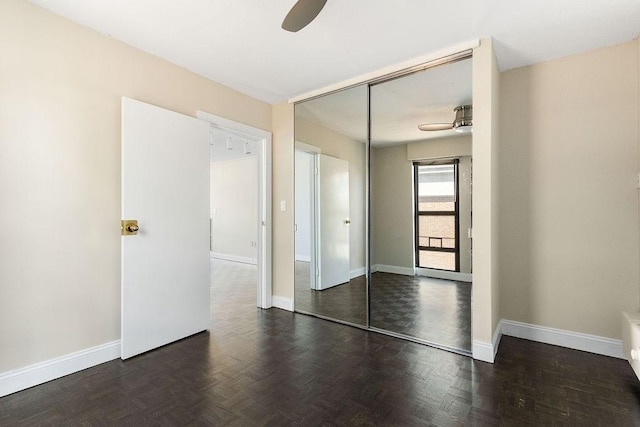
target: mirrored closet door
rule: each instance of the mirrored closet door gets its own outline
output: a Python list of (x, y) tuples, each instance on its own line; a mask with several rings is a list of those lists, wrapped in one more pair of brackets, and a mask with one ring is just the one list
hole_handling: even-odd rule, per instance
[(367, 327), (367, 284), (366, 277), (367, 243), (366, 238), (367, 127), (367, 86), (363, 85), (295, 104), (295, 292), (294, 306), (296, 311), (343, 322), (363, 327)]
[(371, 187), (370, 238), (371, 244), (370, 327), (403, 337), (462, 352), (471, 352), (471, 188), (472, 60), (468, 58), (372, 85), (370, 89), (371, 128), (370, 143), (370, 183)]
[(297, 103), (295, 110), (295, 311), (339, 321), (464, 354), (471, 354), (472, 233), (471, 228), (472, 170), (472, 60), (469, 52), (457, 56), (452, 60), (426, 66), (419, 71), (391, 77)]

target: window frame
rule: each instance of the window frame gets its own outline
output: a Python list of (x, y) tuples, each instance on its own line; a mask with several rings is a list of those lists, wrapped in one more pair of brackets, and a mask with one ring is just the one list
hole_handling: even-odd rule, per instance
[[(413, 161), (414, 187), (413, 195), (414, 205), (414, 237), (415, 267), (441, 271), (460, 272), (460, 260), (459, 199), (459, 158), (428, 161), (427, 160)], [(454, 200), (454, 211), (419, 211), (419, 166), (439, 166), (441, 165), (454, 165), (454, 187), (455, 191)], [(420, 246), (419, 223), (420, 216), (454, 216), (455, 238), (455, 248), (431, 247)], [(420, 251), (455, 253), (455, 269), (453, 270), (420, 266)]]

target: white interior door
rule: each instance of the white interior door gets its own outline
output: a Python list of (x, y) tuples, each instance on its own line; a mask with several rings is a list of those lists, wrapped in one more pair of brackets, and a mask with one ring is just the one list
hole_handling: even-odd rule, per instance
[(122, 290), (121, 349), (123, 359), (131, 357), (207, 329), (210, 321), (209, 260), (209, 123), (131, 99), (122, 98), (122, 220), (138, 220), (139, 231), (137, 235), (122, 236)]
[(319, 258), (318, 262), (319, 276), (318, 286), (320, 290), (326, 289), (350, 281), (350, 246), (349, 231), (350, 227), (349, 212), (349, 165), (347, 161), (325, 155), (317, 154), (318, 164), (318, 214)]

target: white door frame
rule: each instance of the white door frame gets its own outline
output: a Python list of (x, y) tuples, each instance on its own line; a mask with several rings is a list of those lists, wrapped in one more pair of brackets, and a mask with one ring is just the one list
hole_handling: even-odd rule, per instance
[[(317, 208), (318, 204), (317, 199), (317, 155), (321, 153), (321, 148), (296, 141), (294, 153), (296, 151), (311, 155), (311, 165), (309, 185), (310, 201), (310, 253), (310, 289), (317, 290), (319, 281), (318, 257), (317, 256), (319, 248), (318, 230), (317, 219), (318, 215)], [(295, 219), (295, 210), (294, 217)]]
[[(319, 290), (320, 276), (320, 272), (318, 262), (319, 247), (318, 206), (318, 184), (317, 180), (318, 156), (322, 151), (320, 147), (304, 143), (299, 141), (295, 141), (294, 153), (298, 151), (312, 155), (312, 167), (310, 184), (311, 214), (311, 231), (310, 235), (311, 239), (310, 246), (311, 246), (310, 279), (310, 289)], [(294, 308), (295, 306), (295, 294), (294, 296)]]
[(272, 174), (272, 136), (270, 132), (224, 118), (213, 114), (198, 110), (196, 118), (209, 122), (216, 128), (246, 135), (252, 138), (258, 139), (258, 180), (259, 184), (258, 195), (259, 199), (258, 204), (259, 211), (258, 219), (257, 278), (257, 306), (264, 309), (272, 308), (272, 277), (271, 273), (272, 265), (272, 250), (271, 246), (272, 238), (271, 204), (272, 184), (271, 178)]

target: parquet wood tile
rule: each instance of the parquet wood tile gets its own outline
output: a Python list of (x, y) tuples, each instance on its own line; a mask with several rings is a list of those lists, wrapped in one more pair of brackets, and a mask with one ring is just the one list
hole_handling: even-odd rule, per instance
[(0, 426), (77, 425), (102, 426), (122, 425), (199, 426), (372, 426), (529, 425), (632, 426), (640, 424), (640, 383), (625, 361), (504, 336), (494, 365), (478, 362), (466, 357), (367, 331), (277, 309), (261, 310), (254, 307), (255, 283), (217, 283), (212, 299), (212, 324), (210, 330), (126, 361), (115, 360), (0, 399)]

